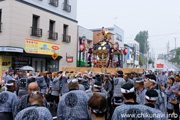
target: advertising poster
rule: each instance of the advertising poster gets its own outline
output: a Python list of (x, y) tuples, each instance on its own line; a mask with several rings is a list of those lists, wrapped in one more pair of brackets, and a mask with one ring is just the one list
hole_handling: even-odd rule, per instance
[(4, 80), (3, 79), (3, 75), (4, 75), (6, 70), (9, 70), (9, 67), (13, 66), (12, 65), (12, 57), (10, 56), (1, 56), (0, 59), (0, 70), (1, 68), (0, 73), (0, 81)]
[(25, 45), (25, 50), (27, 53), (36, 54), (49, 55), (53, 55), (55, 52), (59, 57), (60, 53), (60, 44), (45, 42), (35, 40), (27, 39), (26, 38)]

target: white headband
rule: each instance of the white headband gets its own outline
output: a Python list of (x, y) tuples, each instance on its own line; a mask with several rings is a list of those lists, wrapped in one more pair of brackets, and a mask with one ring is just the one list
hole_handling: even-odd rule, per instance
[(134, 92), (134, 87), (132, 88), (129, 90), (128, 90), (121, 88), (121, 92), (124, 93), (130, 93)]
[(6, 83), (6, 86), (14, 86), (14, 83), (8, 83), (10, 84)]
[(94, 84), (94, 87), (97, 88), (102, 88), (102, 86), (99, 86)]
[(146, 94), (145, 97), (148, 101), (149, 100), (154, 101), (158, 99), (158, 97), (148, 97)]
[(139, 83), (144, 82), (144, 79), (139, 81), (136, 80), (136, 83)]
[(71, 79), (67, 80), (68, 85), (70, 83), (77, 83), (79, 81), (76, 79), (69, 80)]
[(157, 82), (153, 79), (146, 78), (150, 81), (155, 83)]

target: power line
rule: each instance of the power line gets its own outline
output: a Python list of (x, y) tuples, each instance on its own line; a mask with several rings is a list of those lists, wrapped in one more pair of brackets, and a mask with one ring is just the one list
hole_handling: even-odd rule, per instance
[[(147, 37), (151, 38), (149, 37), (155, 37), (164, 36), (176, 34), (180, 33), (180, 32), (175, 32), (173, 33), (161, 34), (151, 35)], [(127, 39), (133, 39), (133, 37), (128, 37), (130, 38), (124, 38)]]

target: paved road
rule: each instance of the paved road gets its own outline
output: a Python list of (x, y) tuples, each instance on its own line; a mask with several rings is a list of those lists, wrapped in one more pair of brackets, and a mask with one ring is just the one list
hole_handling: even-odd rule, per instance
[[(178, 65), (176, 64), (174, 64), (165, 60), (161, 59), (159, 59), (155, 61), (155, 67), (157, 63), (160, 64), (158, 63), (164, 64), (164, 70), (170, 70), (171, 71), (172, 70), (179, 71), (180, 69)], [(149, 69), (154, 71), (155, 69), (154, 67), (153, 69), (151, 64), (149, 67)]]

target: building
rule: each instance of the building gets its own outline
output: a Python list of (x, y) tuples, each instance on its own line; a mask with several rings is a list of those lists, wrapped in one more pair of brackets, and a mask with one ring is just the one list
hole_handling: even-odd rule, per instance
[[(139, 66), (139, 43), (138, 42), (134, 40), (135, 41), (125, 41), (125, 45), (126, 44), (132, 48), (132, 52), (134, 52), (130, 54), (133, 55), (132, 57), (134, 61), (133, 63), (134, 63), (133, 69), (134, 68), (140, 67)], [(131, 67), (132, 67), (132, 66), (131, 65)]]
[[(93, 33), (92, 31), (81, 26), (78, 26), (78, 39), (79, 37), (78, 42), (78, 54), (77, 65), (78, 67), (82, 67), (87, 66), (88, 56), (88, 48), (92, 48), (93, 44)], [(80, 45), (82, 45), (82, 43), (85, 47), (84, 51), (81, 51), (80, 49)]]
[(171, 49), (173, 50), (169, 51), (169, 60), (170, 60), (176, 57), (176, 49)]
[[(46, 71), (56, 71), (61, 70), (62, 67), (76, 67), (77, 53), (77, 0), (0, 0), (0, 42), (0, 63), (2, 64), (0, 68), (3, 73), (10, 65), (14, 69), (18, 69), (24, 65), (28, 65), (34, 67), (36, 72), (37, 71), (41, 72)], [(51, 55), (56, 59), (54, 60)]]
[(124, 66), (123, 64), (124, 68), (133, 68), (134, 66), (134, 56), (133, 47), (128, 46), (130, 45), (124, 44), (124, 48), (127, 48), (127, 53), (125, 57), (124, 58)]

